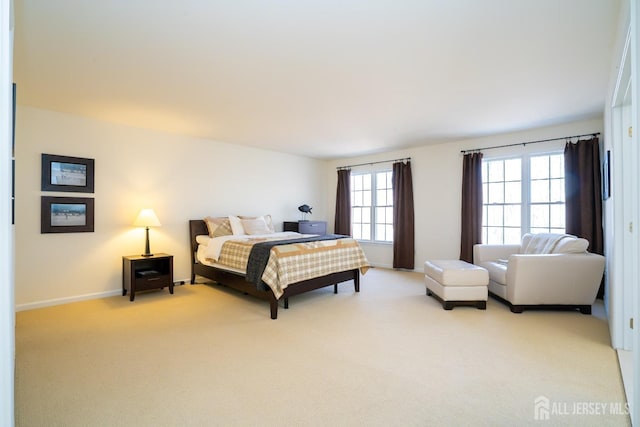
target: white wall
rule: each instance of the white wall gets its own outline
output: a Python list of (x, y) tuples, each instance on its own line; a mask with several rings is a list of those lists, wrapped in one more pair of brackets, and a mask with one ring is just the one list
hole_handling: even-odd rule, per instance
[[(327, 162), (327, 181), (329, 185), (327, 204), (330, 217), (329, 229), (333, 229), (337, 180), (336, 167), (349, 165), (411, 157), (414, 189), (415, 225), (415, 271), (422, 271), (425, 259), (458, 259), (460, 251), (461, 193), (462, 177), (462, 150), (496, 146), (603, 131), (603, 120), (599, 118), (557, 126), (541, 128), (527, 131), (425, 146), (364, 157), (348, 158)], [(370, 262), (375, 266), (391, 267), (393, 259), (392, 246), (382, 244), (363, 244), (363, 248)], [(484, 151), (485, 158), (544, 149), (563, 148), (564, 141), (552, 142)]]
[[(299, 219), (298, 206), (304, 203), (313, 206), (314, 219), (326, 219), (327, 212), (322, 203), (326, 199), (325, 162), (281, 153), (128, 127), (66, 114), (19, 106), (17, 111), (16, 148), (16, 306), (21, 309), (103, 295), (117, 295), (121, 290), (121, 264), (123, 255), (143, 253), (145, 231), (131, 226), (140, 208), (153, 206), (163, 226), (150, 230), (151, 252), (166, 252), (174, 255), (174, 280), (190, 278), (188, 220), (213, 215), (252, 215), (271, 214), (277, 227), (282, 227), (282, 221)], [(44, 195), (95, 197), (95, 233), (40, 234), (40, 198)], [(95, 159), (95, 194), (41, 192), (41, 153), (91, 158)]]
[[(117, 295), (121, 288), (121, 255), (142, 253), (145, 231), (130, 226), (141, 207), (154, 207), (163, 227), (151, 230), (151, 251), (174, 254), (175, 280), (187, 279), (190, 274), (187, 220), (212, 215), (271, 213), (279, 228), (284, 220), (299, 219), (297, 207), (304, 202), (314, 207), (313, 219), (326, 219), (332, 231), (335, 212), (336, 166), (408, 157), (412, 158), (416, 222), (416, 270), (421, 272), (424, 259), (459, 258), (460, 230), (460, 202), (462, 150), (602, 131), (603, 121), (598, 119), (516, 133), (418, 147), (369, 156), (326, 162), (269, 151), (128, 127), (75, 116), (27, 107), (19, 107), (17, 112), (16, 231), (16, 306), (21, 309), (103, 295)], [(42, 153), (95, 158), (95, 194), (64, 194), (74, 196), (95, 197), (95, 233), (40, 234), (40, 196), (63, 194), (40, 191), (41, 168), (40, 157)], [(362, 245), (370, 261), (375, 266), (392, 267), (392, 247), (388, 245)], [(484, 152), (489, 156), (521, 151), (519, 147)], [(526, 150), (542, 148), (531, 144)]]
[(11, 102), (13, 37), (14, 29), (12, 8), (10, 0), (0, 0), (0, 284), (0, 341), (0, 426), (14, 426), (14, 385), (15, 363), (15, 322), (14, 299), (14, 271), (13, 228), (11, 224), (11, 184), (11, 140), (12, 106)]

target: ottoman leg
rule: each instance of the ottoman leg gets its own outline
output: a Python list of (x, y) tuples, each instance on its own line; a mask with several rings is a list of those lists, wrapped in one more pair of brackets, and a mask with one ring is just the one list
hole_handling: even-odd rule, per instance
[(452, 310), (454, 308), (454, 304), (451, 302), (445, 301), (444, 300), (443, 305), (444, 310)]
[(486, 301), (478, 301), (476, 305), (477, 309), (484, 310), (486, 310)]

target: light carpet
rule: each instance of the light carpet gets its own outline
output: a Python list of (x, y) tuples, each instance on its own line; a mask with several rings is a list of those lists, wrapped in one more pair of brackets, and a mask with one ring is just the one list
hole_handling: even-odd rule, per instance
[(21, 312), (16, 314), (16, 426), (432, 426), (469, 425), (486, 426), (541, 425), (623, 426), (631, 424), (624, 410), (625, 398), (615, 351), (611, 348), (607, 322), (598, 306), (591, 317), (575, 312), (533, 311), (513, 315), (503, 304), (490, 299), (486, 311), (464, 306), (446, 312), (436, 300), (426, 296), (422, 274), (375, 268), (362, 277), (360, 293), (354, 293), (352, 283), (341, 284), (337, 296), (330, 287), (290, 299), (290, 309), (280, 308), (278, 320), (270, 320), (268, 303), (213, 284), (180, 285), (171, 296), (167, 290), (138, 293), (133, 304), (125, 297), (113, 297)]

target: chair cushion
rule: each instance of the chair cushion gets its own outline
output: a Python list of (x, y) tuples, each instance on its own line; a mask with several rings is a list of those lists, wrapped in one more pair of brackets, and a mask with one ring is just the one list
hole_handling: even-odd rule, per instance
[(478, 264), (482, 267), (488, 271), (491, 281), (504, 285), (506, 285), (506, 278), (507, 272), (508, 262), (504, 261), (489, 261)]

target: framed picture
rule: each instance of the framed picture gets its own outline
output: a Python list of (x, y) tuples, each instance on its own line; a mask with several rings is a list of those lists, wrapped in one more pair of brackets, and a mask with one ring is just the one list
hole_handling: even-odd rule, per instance
[(42, 191), (81, 192), (90, 193), (94, 193), (94, 159), (81, 158), (47, 154), (42, 154), (42, 183), (41, 187)]
[(41, 233), (61, 233), (84, 232), (94, 232), (94, 198), (70, 197), (59, 197), (41, 196)]
[(602, 196), (603, 200), (608, 200), (611, 194), (610, 169), (610, 150), (607, 150), (603, 161), (602, 180)]
[(11, 224), (14, 225), (15, 223), (15, 135), (16, 113), (16, 85), (17, 84), (13, 83), (12, 102), (13, 106), (12, 123), (12, 194), (11, 198), (12, 208), (12, 213), (11, 217), (12, 219)]
[(13, 83), (12, 102), (13, 109), (12, 122), (12, 157), (15, 157), (15, 136), (16, 114), (16, 85), (17, 84)]

